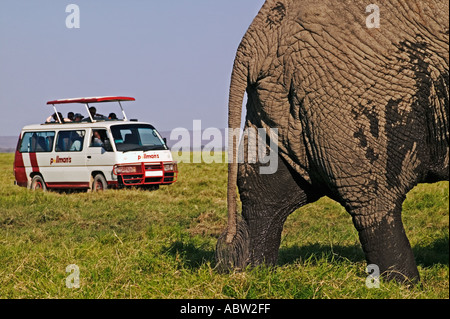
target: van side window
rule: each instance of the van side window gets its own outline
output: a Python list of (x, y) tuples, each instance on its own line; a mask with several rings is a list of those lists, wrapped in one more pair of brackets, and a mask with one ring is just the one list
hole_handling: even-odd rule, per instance
[(53, 143), (55, 132), (50, 131), (48, 132), (27, 132), (23, 135), (19, 151), (22, 153), (35, 152), (51, 152), (53, 147)]
[(75, 130), (71, 131), (59, 131), (56, 144), (56, 152), (69, 152), (82, 151), (85, 134), (85, 130)]
[(106, 139), (107, 139), (106, 130), (102, 129), (95, 129), (91, 131), (93, 132), (92, 133), (90, 147), (101, 147)]
[(93, 129), (91, 138), (90, 143), (90, 147), (102, 147), (105, 151), (109, 152), (113, 151), (110, 141), (107, 134), (107, 130), (105, 129)]

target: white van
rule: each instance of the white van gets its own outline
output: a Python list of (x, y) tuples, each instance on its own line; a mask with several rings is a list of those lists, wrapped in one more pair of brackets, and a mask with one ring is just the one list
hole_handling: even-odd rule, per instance
[[(128, 120), (120, 102), (127, 101), (135, 101), (130, 97), (109, 96), (105, 97), (82, 98), (48, 101), (47, 105), (53, 105), (55, 122), (26, 126), (22, 129), (15, 154), (14, 169), (16, 185), (27, 187), (31, 189), (84, 189), (96, 191), (111, 188), (134, 186), (140, 186), (155, 188), (162, 184), (170, 184), (176, 182), (178, 174), (177, 163), (173, 161), (172, 155), (163, 138), (153, 126), (147, 123), (134, 120)], [(84, 120), (67, 122), (60, 118), (62, 114), (57, 112), (55, 105), (78, 103), (85, 104), (88, 113)], [(89, 112), (91, 103), (118, 102), (123, 116), (122, 119), (109, 119)]]

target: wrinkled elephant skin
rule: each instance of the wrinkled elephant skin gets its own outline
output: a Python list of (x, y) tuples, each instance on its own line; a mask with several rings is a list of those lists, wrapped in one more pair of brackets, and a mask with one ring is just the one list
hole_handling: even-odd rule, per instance
[[(228, 229), (218, 240), (216, 255), (218, 266), (240, 268), (250, 265), (276, 264), (283, 223), (294, 210), (323, 196), (328, 196), (343, 205), (351, 216), (368, 263), (377, 265), (386, 278), (400, 280), (419, 280), (419, 274), (401, 219), (402, 204), (408, 191), (419, 183), (449, 180), (449, 142), (448, 116), (449, 112), (449, 1), (415, 0), (407, 1), (383, 0), (376, 2), (380, 10), (380, 28), (368, 27), (366, 9), (370, 1), (267, 0), (253, 21), (238, 48), (232, 72), (229, 101), (229, 128), (240, 128), (243, 97), (247, 93), (245, 128), (277, 128), (279, 157), (277, 173), (269, 175), (259, 174), (260, 163), (230, 163), (228, 178)], [(236, 212), (236, 184), (242, 201), (242, 218)], [(238, 143), (232, 138), (228, 149), (235, 154)]]

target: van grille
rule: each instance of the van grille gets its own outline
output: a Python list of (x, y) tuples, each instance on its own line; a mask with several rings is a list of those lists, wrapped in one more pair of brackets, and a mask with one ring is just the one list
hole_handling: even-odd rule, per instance
[(163, 162), (156, 163), (142, 163), (115, 165), (115, 172), (117, 167), (124, 166), (141, 166), (133, 173), (118, 173), (119, 183), (125, 186), (153, 185), (158, 184), (167, 184), (174, 183), (177, 179), (178, 171), (165, 171)]

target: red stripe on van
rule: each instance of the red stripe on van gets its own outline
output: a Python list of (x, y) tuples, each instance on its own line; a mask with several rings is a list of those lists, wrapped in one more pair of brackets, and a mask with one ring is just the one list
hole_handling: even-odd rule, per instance
[(50, 188), (62, 188), (66, 189), (75, 188), (89, 188), (89, 182), (85, 183), (86, 182), (54, 182), (52, 183), (46, 183), (47, 187)]
[[(25, 187), (27, 187), (28, 180), (23, 160), (22, 153), (19, 152), (19, 150), (16, 150), (15, 155), (14, 164), (14, 168), (15, 178), (17, 185)], [(19, 144), (20, 146), (20, 141)]]
[(37, 172), (37, 173), (39, 172), (39, 168), (37, 160), (37, 157), (35, 152), (31, 152), (29, 153), (30, 159), (30, 161), (32, 168), (33, 173)]

